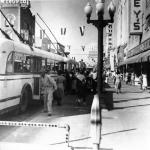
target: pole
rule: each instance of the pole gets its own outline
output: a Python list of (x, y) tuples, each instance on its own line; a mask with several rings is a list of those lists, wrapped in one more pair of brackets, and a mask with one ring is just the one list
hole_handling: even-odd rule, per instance
[(97, 63), (98, 67), (97, 65), (98, 71), (97, 69), (98, 73), (97, 71), (98, 75), (97, 73), (98, 77), (98, 84), (97, 86), (98, 90), (98, 94), (100, 97), (103, 92), (103, 15), (101, 14), (99, 15), (98, 16), (98, 27), (97, 25), (98, 33), (98, 65)]
[(39, 14), (37, 13), (38, 16), (46, 26), (56, 41), (58, 44), (58, 42), (55, 36), (48, 26)]
[(7, 18), (1, 9), (0, 10), (0, 11), (3, 16), (6, 20), (12, 29), (19, 39), (20, 41), (24, 42), (24, 40), (19, 33), (15, 30), (13, 26)]
[(93, 131), (91, 138), (92, 136), (93, 144), (93, 150), (99, 150), (101, 141), (101, 137), (102, 123), (102, 113), (103, 95), (103, 13), (98, 15), (98, 20), (93, 21), (93, 23), (96, 27), (98, 31), (98, 54), (97, 71), (97, 90), (98, 90), (96, 95), (94, 95), (94, 97), (91, 109), (91, 125), (92, 133)]
[[(45, 32), (45, 34), (54, 47), (57, 52), (58, 50), (57, 49), (47, 34)], [(42, 31), (45, 31), (43, 29), (37, 21), (36, 22), (38, 26), (39, 26)]]
[[(56, 41), (58, 45), (59, 43), (55, 36), (51, 30), (46, 23), (38, 13), (37, 14), (38, 16), (46, 26)], [(66, 57), (68, 56), (63, 52)], [(52, 42), (50, 43), (54, 44)], [(57, 50), (58, 52), (58, 47)], [(53, 46), (54, 46), (55, 45), (53, 45)]]
[[(101, 104), (103, 103), (103, 99), (102, 95), (103, 91), (103, 14), (101, 13), (102, 14), (98, 14), (98, 27), (97, 25), (98, 33), (98, 59), (97, 70), (98, 68), (97, 72), (98, 80), (97, 84), (98, 82), (97, 87), (98, 91), (99, 103), (99, 108), (100, 124), (100, 141), (101, 139), (102, 122), (102, 111)], [(99, 142), (99, 146), (100, 148), (100, 144)]]

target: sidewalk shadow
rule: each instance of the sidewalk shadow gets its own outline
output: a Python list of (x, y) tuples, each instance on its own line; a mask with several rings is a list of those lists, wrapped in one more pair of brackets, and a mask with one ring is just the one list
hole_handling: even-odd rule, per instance
[[(91, 147), (71, 147), (71, 150), (75, 150), (80, 149), (78, 150), (85, 149), (94, 149)], [(99, 150), (112, 150), (114, 149), (106, 148), (99, 148)]]
[(129, 99), (125, 99), (117, 101), (114, 101), (114, 103), (119, 103), (131, 101), (140, 100), (146, 99), (150, 99), (150, 97), (143, 97), (141, 98), (137, 98)]
[(123, 109), (131, 108), (136, 107), (141, 107), (150, 106), (150, 104), (144, 104), (142, 105), (136, 105), (123, 107), (115, 107), (114, 110)]
[(143, 93), (143, 91), (123, 91), (122, 94), (131, 93)]
[(114, 134), (125, 132), (127, 132), (136, 130), (138, 129), (134, 128), (132, 129), (120, 130), (118, 131), (107, 133), (101, 135), (104, 136)]

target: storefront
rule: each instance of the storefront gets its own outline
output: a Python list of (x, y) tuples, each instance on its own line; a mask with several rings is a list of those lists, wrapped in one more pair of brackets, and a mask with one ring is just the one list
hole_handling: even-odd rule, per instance
[(129, 72), (133, 72), (138, 78), (141, 74), (145, 74), (147, 75), (148, 85), (149, 87), (150, 85), (150, 38), (146, 40), (139, 45), (127, 52), (127, 59), (119, 64), (118, 69), (119, 67), (121, 71), (122, 70), (123, 73)]

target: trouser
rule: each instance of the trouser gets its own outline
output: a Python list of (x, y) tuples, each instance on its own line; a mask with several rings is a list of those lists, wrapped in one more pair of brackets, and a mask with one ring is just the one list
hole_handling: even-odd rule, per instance
[(49, 114), (53, 113), (52, 112), (52, 108), (53, 94), (53, 90), (52, 89), (48, 89), (48, 91), (47, 89), (44, 95), (44, 111), (48, 111)]

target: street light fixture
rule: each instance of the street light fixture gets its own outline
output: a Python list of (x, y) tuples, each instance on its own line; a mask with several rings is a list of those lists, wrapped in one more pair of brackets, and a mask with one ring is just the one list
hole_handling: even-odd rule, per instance
[[(99, 149), (101, 134), (102, 118), (101, 113), (102, 107), (101, 105), (103, 97), (102, 92), (103, 94), (103, 28), (109, 23), (113, 23), (113, 20), (115, 11), (115, 7), (112, 1), (112, 0), (111, 1), (108, 7), (108, 11), (110, 16), (110, 19), (108, 20), (104, 20), (104, 0), (95, 0), (96, 2), (96, 13), (98, 17), (98, 19), (96, 20), (92, 20), (90, 19), (92, 12), (92, 6), (88, 2), (84, 9), (85, 13), (87, 17), (87, 23), (90, 24), (90, 23), (94, 25), (97, 28), (98, 32), (98, 54), (97, 71), (97, 81), (98, 99), (99, 100), (98, 103), (99, 107), (95, 106), (95, 108), (99, 108), (99, 110), (97, 110), (99, 112), (98, 116), (98, 120), (97, 121), (95, 120), (95, 124), (101, 127), (98, 128), (97, 127), (95, 128), (99, 129), (101, 130), (96, 132), (100, 132), (100, 137), (98, 137), (99, 141), (99, 143), (97, 143), (95, 149), (97, 150)], [(97, 116), (94, 116), (95, 119)], [(94, 104), (94, 100), (93, 98), (93, 102)], [(96, 110), (93, 111), (94, 113)], [(92, 114), (92, 110), (91, 112)], [(96, 113), (94, 114), (96, 115)]]

